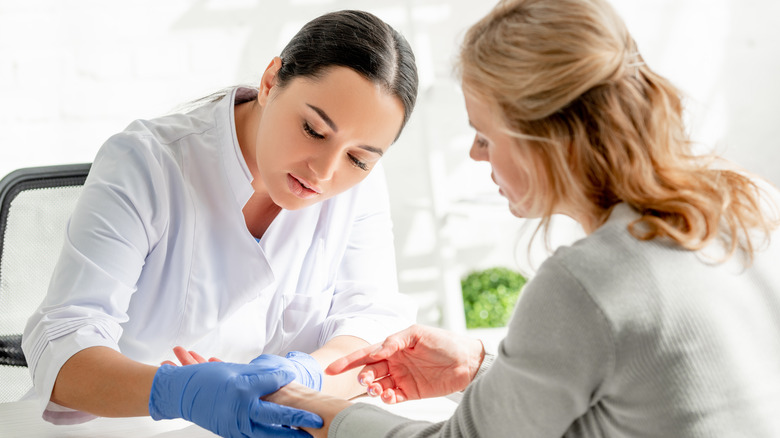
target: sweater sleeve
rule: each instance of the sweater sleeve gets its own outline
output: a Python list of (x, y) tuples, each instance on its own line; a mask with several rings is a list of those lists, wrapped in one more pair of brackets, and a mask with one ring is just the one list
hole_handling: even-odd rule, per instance
[(610, 325), (600, 309), (569, 271), (552, 257), (544, 263), (535, 277), (525, 288), (510, 323), (507, 337), (501, 342), (495, 363), (484, 375), (472, 382), (450, 420), (435, 424), (402, 419), (392, 414), (363, 406), (353, 406), (341, 412), (330, 426), (329, 437), (361, 437), (361, 431), (372, 430), (372, 436), (403, 437), (447, 437), (500, 436), (561, 437), (572, 423), (598, 401), (601, 386), (614, 367), (614, 351)]

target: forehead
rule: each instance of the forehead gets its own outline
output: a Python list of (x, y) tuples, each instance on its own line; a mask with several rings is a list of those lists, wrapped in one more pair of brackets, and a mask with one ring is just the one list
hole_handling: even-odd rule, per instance
[(316, 107), (323, 110), (333, 121), (341, 132), (357, 133), (375, 138), (390, 138), (381, 142), (388, 145), (394, 140), (402, 125), (404, 113), (404, 108), (400, 99), (386, 90), (384, 86), (376, 84), (353, 70), (345, 67), (331, 67), (326, 69), (317, 78), (299, 77), (292, 80), (281, 93), (294, 104)]
[(496, 106), (490, 102), (482, 95), (464, 87), (463, 92), (466, 110), (469, 116), (469, 120), (475, 129), (485, 132), (494, 130), (498, 126), (497, 124), (500, 119)]

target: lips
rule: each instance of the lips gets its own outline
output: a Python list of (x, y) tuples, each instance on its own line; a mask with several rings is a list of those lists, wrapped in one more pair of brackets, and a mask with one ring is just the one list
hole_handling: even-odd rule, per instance
[(497, 181), (495, 177), (494, 173), (491, 172), (491, 179), (493, 180), (494, 184), (499, 187), (499, 194), (502, 196), (506, 196), (502, 189), (500, 185)]
[(304, 180), (296, 177), (290, 174), (287, 174), (287, 178), (288, 186), (291, 192), (297, 197), (303, 199), (310, 199), (317, 196), (321, 193), (320, 189)]

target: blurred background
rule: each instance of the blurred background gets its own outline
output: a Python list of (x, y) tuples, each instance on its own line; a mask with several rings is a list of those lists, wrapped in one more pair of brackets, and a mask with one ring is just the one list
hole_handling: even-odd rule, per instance
[[(135, 119), (157, 117), (183, 103), (236, 83), (256, 84), (266, 65), (305, 22), (325, 12), (342, 9), (363, 9), (375, 13), (404, 34), (416, 52), (421, 83), (418, 105), (407, 129), (384, 159), (391, 195), (401, 289), (419, 302), (419, 321), (461, 331), (465, 327), (460, 282), (471, 271), (504, 266), (530, 276), (548, 254), (540, 241), (525, 251), (535, 222), (513, 218), (489, 177), (489, 164), (471, 162), (467, 155), (474, 134), (468, 126), (458, 82), (452, 74), (453, 61), (464, 30), (494, 6), (492, 1), (458, 0), (397, 0), (393, 2), (366, 0), (132, 0), (0, 0), (0, 176), (20, 167), (91, 161), (103, 142)], [(780, 97), (780, 25), (780, 1), (768, 0), (612, 0), (632, 32), (649, 66), (669, 78), (686, 93), (687, 117), (691, 134), (700, 151), (716, 151), (780, 186), (780, 123), (774, 122)], [(550, 246), (566, 244), (582, 236), (579, 228), (566, 218), (557, 218)]]

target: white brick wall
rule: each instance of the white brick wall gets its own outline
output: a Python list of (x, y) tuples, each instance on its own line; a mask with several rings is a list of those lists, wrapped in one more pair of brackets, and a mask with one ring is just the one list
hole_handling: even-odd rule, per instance
[[(407, 131), (384, 159), (391, 186), (402, 287), (421, 301), (421, 320), (458, 327), (457, 318), (443, 319), (437, 304), (446, 296), (457, 296), (457, 278), (467, 270), (495, 265), (516, 266), (515, 255), (524, 267), (524, 249), (516, 250), (521, 222), (511, 217), (491, 185), (488, 166), (469, 163), (466, 155), (471, 139), (457, 83), (452, 79), (451, 66), (462, 31), (490, 8), (492, 2), (469, 0), (407, 0), (395, 2), (358, 0), (175, 0), (0, 0), (0, 176), (19, 167), (91, 160), (102, 142), (134, 119), (158, 116), (181, 103), (235, 83), (255, 82), (271, 58), (304, 22), (326, 11), (356, 7), (372, 11), (403, 32), (415, 47), (423, 85), (416, 110)], [(716, 145), (730, 157), (780, 184), (777, 109), (780, 87), (775, 79), (780, 71), (780, 29), (774, 23), (780, 15), (780, 2), (771, 0), (614, 0), (633, 32), (648, 63), (690, 93), (692, 132), (709, 147)], [(571, 227), (566, 227), (559, 239), (568, 241)]]

